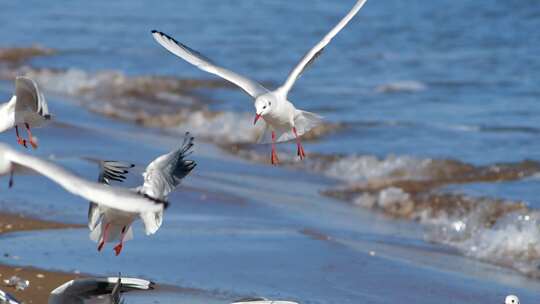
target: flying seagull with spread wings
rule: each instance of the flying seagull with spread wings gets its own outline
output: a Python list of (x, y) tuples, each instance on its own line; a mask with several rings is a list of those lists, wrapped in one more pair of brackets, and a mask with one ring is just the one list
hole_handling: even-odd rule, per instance
[(217, 65), (200, 53), (181, 43), (164, 33), (153, 30), (152, 35), (156, 41), (169, 51), (202, 70), (220, 77), (238, 86), (254, 99), (254, 105), (256, 110), (255, 123), (262, 117), (266, 123), (265, 130), (261, 139), (271, 136), (272, 147), (271, 164), (279, 163), (275, 146), (276, 142), (286, 141), (295, 138), (297, 145), (297, 155), (302, 159), (306, 156), (299, 137), (319, 124), (323, 118), (313, 113), (298, 110), (288, 98), (288, 94), (294, 84), (306, 69), (315, 61), (330, 42), (349, 22), (360, 10), (367, 0), (358, 0), (348, 14), (307, 53), (290, 73), (284, 84), (274, 91), (270, 91), (257, 82)]
[[(27, 141), (34, 149), (38, 146), (32, 135), (31, 128), (40, 127), (46, 124), (51, 118), (46, 100), (35, 81), (27, 77), (17, 77), (15, 81), (16, 86), (15, 93), (8, 102), (0, 105), (0, 133), (12, 128), (15, 128), (17, 138), (17, 142), (27, 148)], [(28, 141), (20, 137), (19, 130), (19, 126), (24, 126), (28, 134)]]
[[(98, 251), (101, 251), (106, 242), (119, 242), (114, 248), (116, 255), (120, 255), (124, 243), (134, 237), (131, 225), (139, 216), (144, 224), (147, 235), (154, 234), (161, 227), (164, 211), (139, 213), (127, 212), (106, 206), (90, 202), (88, 214), (88, 226), (91, 231), (90, 238), (98, 243)], [(184, 177), (188, 175), (197, 165), (194, 161), (186, 159), (191, 153), (194, 138), (187, 132), (183, 142), (178, 149), (157, 158), (149, 164), (143, 174), (144, 180), (143, 185), (138, 187), (134, 190), (156, 200), (165, 200), (169, 194), (177, 188)], [(115, 161), (105, 161), (100, 164), (101, 170), (98, 181), (103, 184), (108, 185), (113, 181), (123, 182), (125, 175), (134, 165)]]

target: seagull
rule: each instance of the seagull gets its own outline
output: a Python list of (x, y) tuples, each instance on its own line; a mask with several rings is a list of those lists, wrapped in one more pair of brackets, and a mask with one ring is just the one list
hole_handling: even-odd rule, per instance
[(273, 300), (270, 300), (266, 298), (262, 298), (255, 297), (257, 298), (244, 298), (236, 301), (230, 304), (298, 304), (297, 302)]
[(35, 150), (38, 146), (32, 135), (31, 128), (40, 127), (44, 125), (52, 119), (49, 113), (47, 103), (42, 93), (39, 89), (35, 81), (27, 77), (18, 76), (15, 81), (15, 95), (6, 103), (0, 105), (0, 132), (3, 132), (14, 127), (15, 129), (18, 144), (27, 147), (27, 140), (20, 137), (19, 130), (19, 126), (24, 126), (28, 134), (28, 141)]
[(11, 295), (8, 293), (1, 290), (0, 291), (0, 304), (21, 304), (20, 302)]
[(101, 205), (128, 212), (144, 213), (147, 212), (162, 212), (168, 203), (162, 200), (150, 197), (143, 193), (117, 187), (112, 187), (86, 180), (74, 174), (55, 164), (16, 150), (5, 144), (0, 143), (0, 176), (6, 175), (10, 174), (10, 186), (13, 186), (12, 179), (15, 172), (33, 171), (45, 176), (58, 184), (69, 192), (85, 199), (97, 202)]
[(48, 304), (84, 304), (88, 303), (115, 304), (123, 303), (120, 293), (132, 290), (149, 290), (154, 288), (154, 283), (146, 280), (135, 278), (123, 278), (119, 277), (91, 278), (76, 279), (66, 282), (52, 291), (48, 300)]
[(505, 304), (518, 304), (520, 303), (518, 297), (514, 295), (510, 295), (506, 296), (505, 300)]
[[(91, 232), (90, 237), (93, 241), (98, 242), (98, 251), (102, 250), (105, 243), (119, 241), (114, 250), (117, 256), (121, 253), (124, 243), (134, 237), (131, 225), (139, 216), (143, 222), (147, 235), (156, 233), (162, 223), (163, 211), (138, 213), (124, 211), (90, 202), (88, 214), (88, 226)], [(134, 190), (148, 197), (161, 201), (166, 199), (169, 193), (173, 191), (181, 182), (197, 165), (194, 161), (184, 159), (192, 153), (193, 142), (194, 138), (187, 132), (180, 148), (157, 158), (148, 165), (143, 175), (145, 183)], [(101, 163), (101, 170), (98, 181), (108, 186), (113, 180), (120, 182), (125, 179), (125, 175), (134, 165), (115, 161), (106, 161)]]
[(217, 65), (197, 51), (181, 43), (164, 33), (156, 30), (152, 31), (153, 38), (170, 52), (178, 56), (202, 70), (221, 77), (238, 86), (254, 99), (256, 113), (254, 124), (262, 117), (266, 123), (261, 141), (271, 136), (272, 147), (271, 162), (274, 166), (279, 162), (275, 146), (277, 142), (287, 141), (295, 137), (297, 146), (297, 154), (302, 160), (306, 156), (300, 138), (304, 134), (322, 122), (322, 117), (316, 114), (297, 109), (288, 98), (288, 94), (296, 81), (302, 74), (321, 54), (324, 49), (337, 34), (341, 31), (363, 6), (367, 0), (358, 0), (346, 16), (320, 41), (305, 55), (289, 74), (284, 84), (275, 90), (270, 91), (257, 82)]

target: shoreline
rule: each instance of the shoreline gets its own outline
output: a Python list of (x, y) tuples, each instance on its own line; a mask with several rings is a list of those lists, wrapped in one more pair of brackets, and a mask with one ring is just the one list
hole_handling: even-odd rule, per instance
[[(32, 303), (36, 304), (47, 303), (50, 292), (57, 287), (67, 281), (86, 276), (82, 274), (53, 271), (49, 271), (33, 267), (25, 266), (11, 266), (0, 263), (0, 289), (12, 294), (17, 299), (25, 303)], [(61, 229), (80, 228), (85, 226), (74, 224), (68, 224), (57, 222), (41, 220), (18, 213), (0, 212), (0, 240), (6, 234), (15, 232), (54, 229)], [(30, 281), (29, 287), (22, 291), (18, 291), (13, 287), (6, 286), (3, 281), (8, 279), (14, 275)], [(8, 258), (10, 254), (8, 248), (1, 248), (0, 253)]]

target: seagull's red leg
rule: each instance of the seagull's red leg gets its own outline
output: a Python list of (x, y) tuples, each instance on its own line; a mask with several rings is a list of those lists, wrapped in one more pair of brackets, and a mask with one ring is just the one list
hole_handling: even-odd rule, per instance
[(99, 244), (98, 247), (98, 251), (100, 251), (102, 250), (104, 245), (107, 241), (108, 236), (108, 232), (110, 224), (111, 223), (107, 223), (105, 226), (105, 228), (103, 234), (102, 239)]
[(15, 128), (17, 140), (18, 144), (24, 146), (26, 149), (27, 147), (26, 140), (21, 138), (19, 134), (18, 126), (16, 125), (15, 124)]
[(25, 123), (25, 125), (28, 135), (29, 141), (31, 145), (34, 149), (37, 149), (38, 146), (36, 142), (34, 141), (29, 124), (27, 123)]
[(297, 146), (297, 154), (300, 158), (302, 161), (305, 157), (305, 153), (303, 147), (301, 143), (300, 137), (298, 135), (295, 127), (293, 127), (292, 130), (296, 138)]
[(126, 229), (126, 226), (123, 226), (121, 233), (121, 236), (120, 243), (114, 247), (114, 250), (117, 257), (121, 252), (123, 247), (123, 245)]
[(275, 131), (272, 131), (272, 147), (271, 162), (273, 165), (277, 165), (279, 162), (279, 160), (277, 156), (276, 148), (275, 144), (276, 138)]

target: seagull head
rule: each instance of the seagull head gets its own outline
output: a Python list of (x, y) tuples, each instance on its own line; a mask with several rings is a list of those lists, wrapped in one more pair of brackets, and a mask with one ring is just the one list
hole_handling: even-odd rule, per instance
[(272, 98), (266, 95), (264, 95), (257, 98), (256, 97), (255, 103), (256, 115), (254, 120), (254, 124), (262, 117), (266, 115), (271, 111), (272, 107), (272, 105), (276, 102), (273, 102)]
[(519, 304), (519, 300), (517, 296), (513, 295), (510, 295), (506, 296), (505, 300), (505, 304)]

